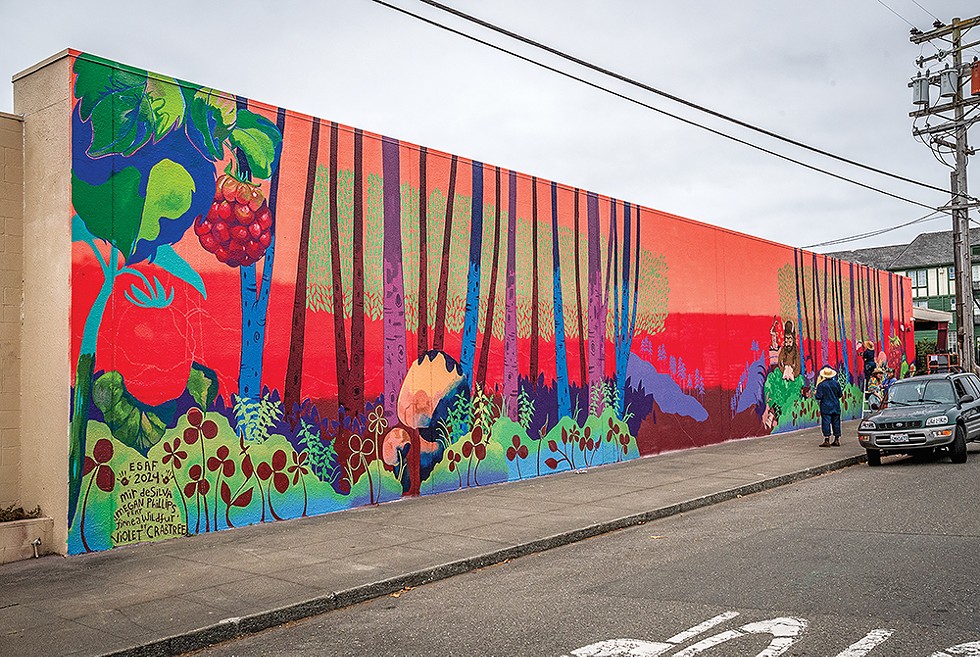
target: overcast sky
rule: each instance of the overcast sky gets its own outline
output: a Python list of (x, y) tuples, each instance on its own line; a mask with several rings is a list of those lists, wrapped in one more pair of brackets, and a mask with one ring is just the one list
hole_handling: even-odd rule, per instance
[[(927, 214), (928, 210), (842, 182), (711, 134), (431, 26), (368, 0), (233, 2), (33, 2), (0, 0), (6, 30), (0, 42), (0, 76), (6, 80), (44, 58), (69, 47), (303, 112), (795, 246), (802, 246), (904, 223)], [(945, 188), (950, 174), (911, 133), (909, 78), (916, 72), (914, 59), (937, 48), (910, 44), (908, 21), (926, 32), (935, 19), (968, 18), (980, 12), (978, 0), (883, 0), (895, 13), (877, 0), (824, 0), (820, 2), (701, 0), (695, 1), (443, 0), (457, 8), (673, 94), (834, 153)], [(946, 195), (848, 167), (705, 116), (514, 43), (413, 0), (389, 0), (394, 4), (459, 28), (652, 104), (804, 161), (935, 207), (949, 201)], [(918, 233), (949, 229), (949, 219), (942, 218), (860, 242), (815, 250), (823, 251), (908, 242)], [(0, 111), (13, 111), (12, 85), (0, 84)], [(972, 169), (970, 192), (980, 193), (980, 159)], [(973, 129), (972, 140), (980, 145), (980, 128)]]

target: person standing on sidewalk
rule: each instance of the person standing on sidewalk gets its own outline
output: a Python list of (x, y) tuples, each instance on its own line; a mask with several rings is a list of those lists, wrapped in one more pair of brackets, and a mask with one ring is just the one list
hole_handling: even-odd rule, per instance
[[(819, 447), (839, 447), (841, 431), (841, 407), (840, 400), (842, 396), (842, 391), (837, 378), (837, 372), (828, 366), (824, 366), (819, 373), (815, 396), (820, 406), (821, 424), (824, 440)], [(835, 440), (830, 441), (831, 432)]]

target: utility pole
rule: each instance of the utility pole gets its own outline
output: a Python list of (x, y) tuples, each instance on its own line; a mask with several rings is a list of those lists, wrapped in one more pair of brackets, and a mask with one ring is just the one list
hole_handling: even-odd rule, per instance
[[(974, 153), (968, 146), (967, 133), (969, 126), (977, 119), (966, 120), (966, 107), (980, 105), (980, 95), (965, 99), (963, 91), (964, 81), (970, 79), (972, 66), (963, 64), (963, 35), (974, 27), (980, 26), (980, 16), (964, 20), (954, 17), (948, 26), (937, 20), (932, 31), (923, 33), (913, 28), (910, 39), (915, 45), (942, 38), (937, 54), (917, 59), (919, 67), (932, 60), (942, 61), (952, 55), (953, 67), (948, 64), (936, 74), (930, 75), (928, 68), (924, 76), (921, 72), (912, 81), (914, 103), (924, 107), (909, 114), (914, 119), (937, 115), (948, 122), (912, 129), (915, 137), (929, 137), (930, 145), (940, 156), (944, 149), (956, 156), (950, 178), (951, 203), (948, 207), (952, 216), (957, 335), (961, 366), (968, 371), (974, 371), (977, 347), (974, 332), (974, 308), (969, 221), (969, 209), (979, 204), (969, 202), (967, 179), (967, 158)], [(937, 105), (930, 107), (930, 86), (934, 84), (940, 87), (940, 98)], [(955, 135), (955, 143), (951, 143), (942, 136)], [(944, 37), (950, 37), (952, 44), (948, 51)], [(953, 112), (952, 120), (942, 114)], [(965, 47), (977, 46), (976, 42)]]

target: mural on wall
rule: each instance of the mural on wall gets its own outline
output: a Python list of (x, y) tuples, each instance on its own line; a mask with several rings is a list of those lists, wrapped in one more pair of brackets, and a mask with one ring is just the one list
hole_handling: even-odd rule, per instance
[(302, 516), (605, 464), (665, 451), (814, 425), (820, 417), (811, 393), (816, 371), (828, 363), (840, 372), (848, 418), (860, 413), (861, 367), (855, 345), (868, 338), (898, 371), (911, 361), (911, 299), (903, 279), (510, 171), (250, 101), (83, 54), (72, 53), (72, 361), (75, 365), (70, 428), (69, 550), (74, 553)]

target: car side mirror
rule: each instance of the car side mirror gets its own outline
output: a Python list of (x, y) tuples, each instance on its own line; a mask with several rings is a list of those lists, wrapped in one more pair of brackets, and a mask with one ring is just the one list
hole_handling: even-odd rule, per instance
[(974, 402), (975, 398), (970, 394), (964, 394), (959, 398), (958, 403), (963, 404)]

